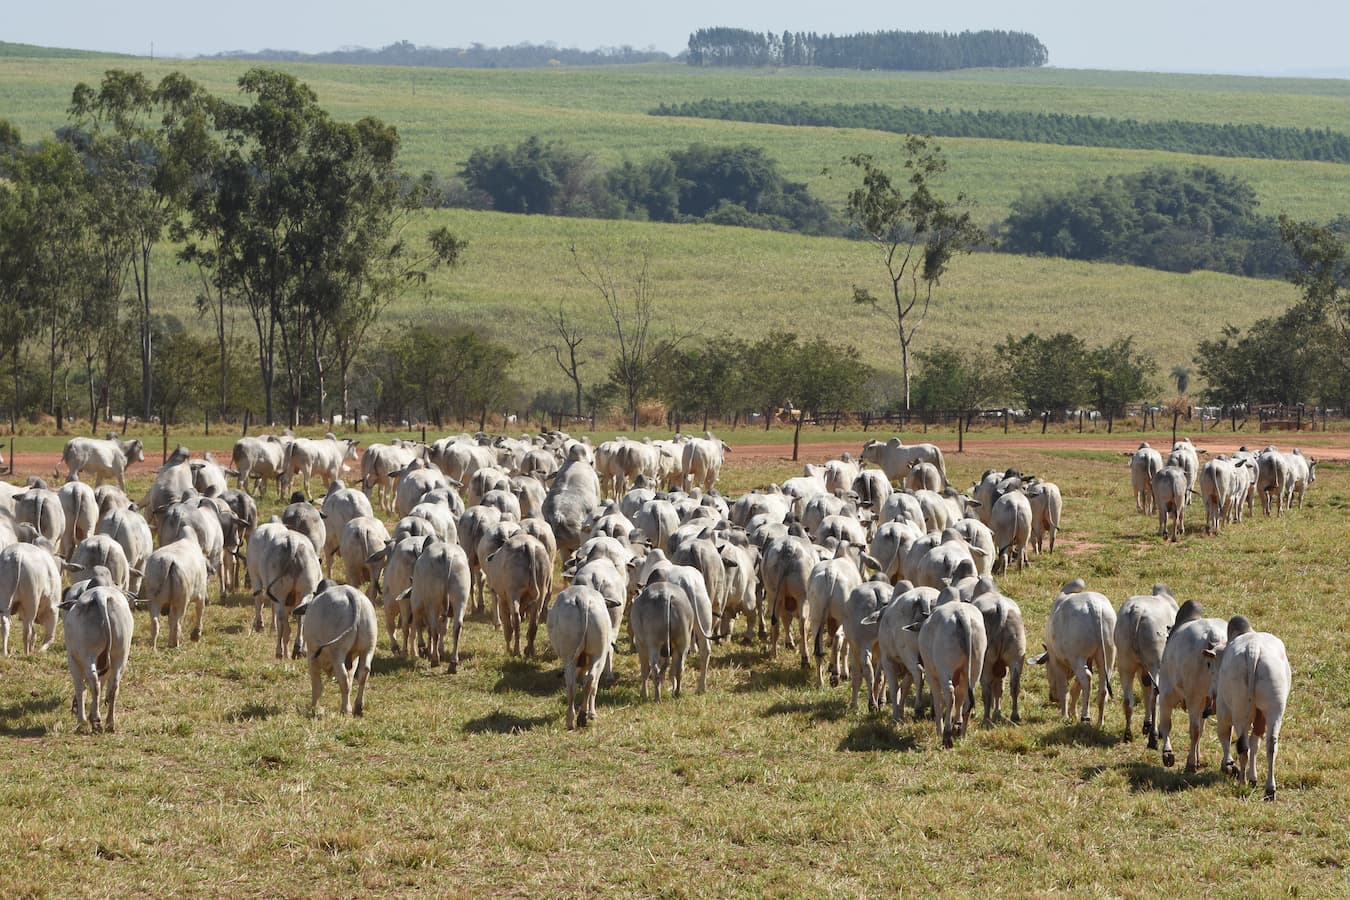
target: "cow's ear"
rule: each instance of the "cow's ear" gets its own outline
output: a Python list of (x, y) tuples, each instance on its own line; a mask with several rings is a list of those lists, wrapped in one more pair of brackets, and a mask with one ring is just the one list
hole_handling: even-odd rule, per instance
[(1029, 662), (1035, 665), (1045, 665), (1048, 659), (1048, 651), (1030, 659)]

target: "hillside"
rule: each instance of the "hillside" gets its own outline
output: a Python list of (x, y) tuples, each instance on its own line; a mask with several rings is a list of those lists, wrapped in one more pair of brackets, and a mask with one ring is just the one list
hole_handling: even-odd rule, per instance
[[(898, 148), (901, 137), (860, 130), (786, 127), (648, 116), (656, 104), (719, 97), (1076, 113), (1139, 119), (1253, 123), (1350, 131), (1350, 82), (1036, 69), (908, 74), (809, 70), (702, 70), (673, 64), (562, 70), (437, 70), (360, 66), (284, 65), (312, 87), (337, 117), (379, 116), (399, 127), (406, 169), (452, 174), (473, 148), (539, 135), (591, 153), (604, 164), (697, 143), (756, 143), (780, 161), (784, 173), (837, 205), (851, 185), (842, 156), (866, 150), (884, 159)], [(517, 345), (523, 356), (516, 370), (532, 391), (559, 381), (540, 346), (539, 324), (560, 298), (577, 301), (577, 315), (595, 325), (592, 353), (605, 350), (598, 298), (585, 292), (564, 251), (569, 239), (597, 235), (650, 242), (670, 331), (754, 336), (779, 327), (855, 343), (877, 368), (898, 369), (890, 326), (849, 303), (853, 284), (875, 286), (879, 265), (862, 244), (732, 229), (582, 221), (451, 211), (428, 215), (429, 224), (446, 223), (471, 242), (465, 269), (437, 276), (424, 291), (403, 298), (387, 327), (423, 318), (480, 326)], [(1074, 330), (1092, 343), (1131, 334), (1167, 369), (1190, 361), (1195, 342), (1228, 321), (1243, 326), (1284, 306), (1295, 296), (1287, 285), (1207, 274), (1180, 276), (1124, 267), (982, 255), (955, 265), (921, 343), (989, 343), (1012, 332)], [(1350, 179), (1345, 166), (1327, 163), (1215, 158), (1137, 150), (1051, 146), (1004, 141), (943, 139), (952, 167), (944, 185), (973, 197), (980, 222), (997, 222), (1020, 193), (1159, 164), (1201, 161), (1252, 182), (1266, 212), (1325, 220), (1350, 208)], [(60, 126), (73, 84), (98, 80), (110, 59), (52, 59), (0, 56), (8, 100), (5, 115), (33, 140)], [(124, 59), (114, 64), (139, 68), (153, 79), (178, 69), (225, 95), (248, 65), (241, 61)], [(190, 319), (192, 273), (161, 267), (160, 283), (169, 308)]]

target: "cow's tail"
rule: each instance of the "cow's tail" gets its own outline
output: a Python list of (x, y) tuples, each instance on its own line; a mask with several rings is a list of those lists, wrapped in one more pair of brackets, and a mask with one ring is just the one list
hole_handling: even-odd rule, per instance
[(962, 717), (964, 722), (967, 713), (975, 707), (975, 685), (979, 682), (983, 669), (984, 657), (976, 659), (971, 651), (971, 635), (968, 629), (963, 628), (960, 632), (965, 660), (966, 701), (963, 708)]
[(665, 600), (666, 626), (665, 638), (659, 650), (659, 657), (663, 660), (668, 660), (672, 652), (672, 610), (673, 600), (667, 593)]
[(1110, 679), (1110, 666), (1108, 662), (1107, 646), (1113, 640), (1113, 636), (1106, 630), (1105, 624), (1103, 620), (1099, 626), (1099, 645), (1098, 650), (1101, 660), (1101, 676), (1108, 697), (1114, 697)]

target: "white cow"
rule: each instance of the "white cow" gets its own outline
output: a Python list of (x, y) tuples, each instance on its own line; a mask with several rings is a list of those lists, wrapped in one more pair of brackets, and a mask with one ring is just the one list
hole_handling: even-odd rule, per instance
[(861, 458), (865, 461), (872, 462), (882, 469), (890, 481), (895, 482), (905, 478), (914, 462), (927, 462), (935, 466), (945, 482), (947, 478), (944, 459), (941, 450), (930, 442), (904, 446), (900, 438), (894, 437), (884, 443), (878, 440), (870, 440), (865, 443), (861, 452)]
[(682, 486), (686, 491), (696, 484), (705, 492), (711, 491), (719, 477), (726, 453), (731, 452), (731, 447), (724, 442), (713, 437), (712, 432), (705, 432), (705, 438), (691, 438), (682, 446), (681, 469), (683, 473)]
[[(1292, 673), (1283, 641), (1271, 634), (1253, 631), (1241, 616), (1229, 622), (1227, 643), (1212, 674), (1209, 699), (1216, 712), (1218, 733), (1223, 753), (1222, 771), (1242, 778), (1244, 774), (1249, 785), (1256, 786), (1256, 758), (1262, 738), (1266, 741), (1267, 763), (1265, 799), (1272, 802), (1276, 797), (1275, 762), (1284, 713), (1287, 707)], [(1230, 739), (1235, 731), (1238, 757), (1236, 766), (1230, 753)]]
[[(127, 597), (112, 584), (107, 572), (96, 570), (93, 578), (72, 585), (60, 604), (68, 662), (74, 689), (72, 709), (77, 719), (77, 727), (99, 728), (101, 723), (99, 710), (101, 693), (106, 695), (106, 720), (101, 722), (108, 733), (116, 730), (115, 708), (121, 680), (130, 654), (134, 621)], [(87, 685), (92, 694), (92, 708), (87, 714), (83, 695)]]
[(265, 495), (267, 483), (273, 480), (278, 495), (282, 493), (281, 480), (287, 450), (293, 438), (288, 434), (282, 436), (266, 435), (255, 437), (243, 437), (236, 442), (232, 450), (232, 466), (238, 473), (238, 488), (248, 491), (252, 480), (260, 496)]
[[(16, 543), (0, 551), (0, 651), (8, 655), (11, 616), (18, 616), (22, 625), (24, 653), (44, 652), (51, 647), (55, 636), (57, 609), (62, 587), (61, 569), (51, 551), (51, 546), (43, 540), (42, 544)], [(43, 626), (45, 641), (39, 647), (36, 637), (36, 624)]]
[(1138, 511), (1147, 515), (1153, 508), (1153, 496), (1152, 485), (1154, 476), (1164, 467), (1161, 454), (1144, 441), (1136, 452), (1124, 454), (1130, 457), (1129, 465), (1132, 487)]
[[(1114, 666), (1116, 614), (1109, 600), (1100, 593), (1087, 591), (1081, 578), (1065, 584), (1054, 600), (1045, 628), (1045, 652), (1033, 660), (1035, 664), (1046, 665), (1051, 702), (1058, 705), (1062, 716), (1069, 716), (1081, 693), (1081, 722), (1089, 722), (1089, 698), (1093, 670), (1098, 674), (1097, 701), (1097, 727), (1103, 725), (1106, 699), (1110, 692), (1110, 669)], [(1074, 679), (1070, 690), (1070, 678)]]
[(169, 646), (173, 648), (179, 645), (180, 626), (189, 602), (194, 606), (194, 618), (190, 636), (192, 641), (199, 641), (202, 631), (208, 579), (207, 562), (196, 537), (188, 528), (179, 539), (162, 546), (152, 554), (146, 562), (141, 597), (148, 602), (151, 627), (151, 649), (157, 649), (160, 613), (167, 608), (169, 631)]
[[(325, 582), (322, 592), (293, 611), (302, 618), (300, 630), (308, 650), (308, 663), (312, 689), (311, 710), (317, 712), (325, 675), (331, 674), (338, 683), (341, 696), (340, 713), (361, 716), (364, 711), (364, 695), (378, 638), (375, 610), (370, 600), (354, 587)], [(354, 703), (350, 695), (354, 681), (356, 690)]]
[(965, 734), (967, 717), (974, 706), (974, 685), (979, 682), (985, 659), (987, 644), (983, 614), (972, 604), (953, 601), (938, 603), (924, 622), (918, 627), (919, 645), (925, 679), (929, 684), (935, 707), (935, 728), (944, 748), (950, 749), (954, 744), (954, 737)]
[(1144, 710), (1142, 733), (1147, 739), (1149, 749), (1157, 749), (1158, 683), (1166, 640), (1177, 616), (1178, 604), (1165, 584), (1154, 584), (1152, 595), (1134, 595), (1123, 602), (1118, 612), (1114, 635), (1117, 657), (1117, 670), (1121, 685), (1124, 716), (1124, 739), (1131, 740), (1132, 715), (1134, 707), (1133, 683), (1136, 675), (1140, 678)]
[(106, 440), (78, 437), (70, 439), (65, 446), (62, 457), (70, 478), (78, 480), (81, 471), (87, 469), (95, 475), (96, 486), (106, 479), (116, 479), (120, 487), (125, 488), (125, 470), (130, 465), (144, 460), (143, 446), (141, 440), (122, 441), (114, 434), (110, 434)]
[(339, 480), (347, 460), (357, 460), (357, 442), (350, 439), (339, 439), (330, 432), (322, 439), (296, 438), (290, 443), (285, 452), (281, 477), (281, 490), (289, 493), (291, 483), (295, 475), (301, 475), (303, 482), (303, 493), (308, 499), (311, 478), (318, 475), (328, 486)]
[(595, 589), (582, 585), (572, 585), (559, 593), (549, 611), (547, 621), (550, 642), (563, 667), (567, 698), (567, 726), (569, 731), (596, 719), (595, 700), (602, 673), (612, 649), (613, 634), (609, 610), (614, 601), (605, 598)]
[(1172, 630), (1165, 644), (1158, 681), (1159, 707), (1159, 735), (1162, 746), (1162, 759), (1164, 766), (1171, 767), (1175, 764), (1175, 756), (1170, 741), (1173, 709), (1180, 704), (1186, 709), (1189, 721), (1190, 748), (1187, 759), (1186, 772), (1196, 772), (1200, 764), (1200, 744), (1206, 715), (1209, 711), (1207, 702), (1211, 681), (1211, 669), (1218, 664), (1216, 656), (1226, 640), (1227, 624), (1221, 619), (1203, 617), (1203, 611), (1198, 603), (1187, 601), (1179, 610)]

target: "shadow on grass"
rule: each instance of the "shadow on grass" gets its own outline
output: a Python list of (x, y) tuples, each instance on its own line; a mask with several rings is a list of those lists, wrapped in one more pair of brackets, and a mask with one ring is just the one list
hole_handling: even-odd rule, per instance
[(235, 723), (254, 721), (262, 721), (283, 713), (284, 708), (280, 706), (255, 702), (249, 702), (228, 714), (226, 718), (228, 722)]
[(481, 717), (467, 721), (461, 728), (465, 734), (480, 734), (484, 733), (507, 734), (521, 733), (556, 720), (557, 715), (546, 715), (526, 717), (498, 710)]
[(884, 722), (878, 721), (865, 721), (852, 728), (840, 742), (836, 749), (841, 752), (910, 752), (918, 749), (919, 745), (913, 734), (896, 732), (895, 728)]
[(762, 717), (796, 714), (805, 714), (815, 721), (832, 722), (843, 719), (848, 713), (847, 702), (841, 698), (832, 698), (815, 702), (807, 701), (784, 701), (773, 704), (762, 713)]
[[(0, 706), (0, 736), (13, 737), (37, 737), (47, 734), (48, 729), (44, 724), (22, 726), (17, 723), (29, 716), (53, 712), (64, 703), (60, 696), (34, 697)], [(86, 691), (86, 703), (89, 698)]]
[[(766, 669), (746, 667), (748, 677), (732, 689), (737, 692), (750, 692), (789, 687), (794, 688), (814, 688), (815, 676), (812, 670), (798, 667), (794, 661), (791, 666)], [(758, 661), (763, 665), (763, 656)]]
[(383, 675), (408, 671), (412, 671), (416, 665), (416, 661), (413, 657), (377, 652), (371, 664), (371, 673), (377, 675)]
[(557, 692), (562, 682), (563, 674), (561, 668), (545, 667), (541, 661), (529, 659), (509, 659), (502, 664), (501, 676), (493, 688), (493, 693), (499, 693), (519, 691), (536, 696), (548, 696)]
[(1167, 793), (1214, 785), (1228, 779), (1215, 769), (1188, 774), (1182, 769), (1169, 769), (1154, 764), (1131, 762), (1118, 766), (1124, 773), (1131, 790), (1135, 792), (1156, 791)]
[(1090, 746), (1111, 747), (1121, 743), (1122, 739), (1120, 733), (1099, 729), (1090, 723), (1064, 724), (1041, 737), (1039, 743), (1046, 745)]

